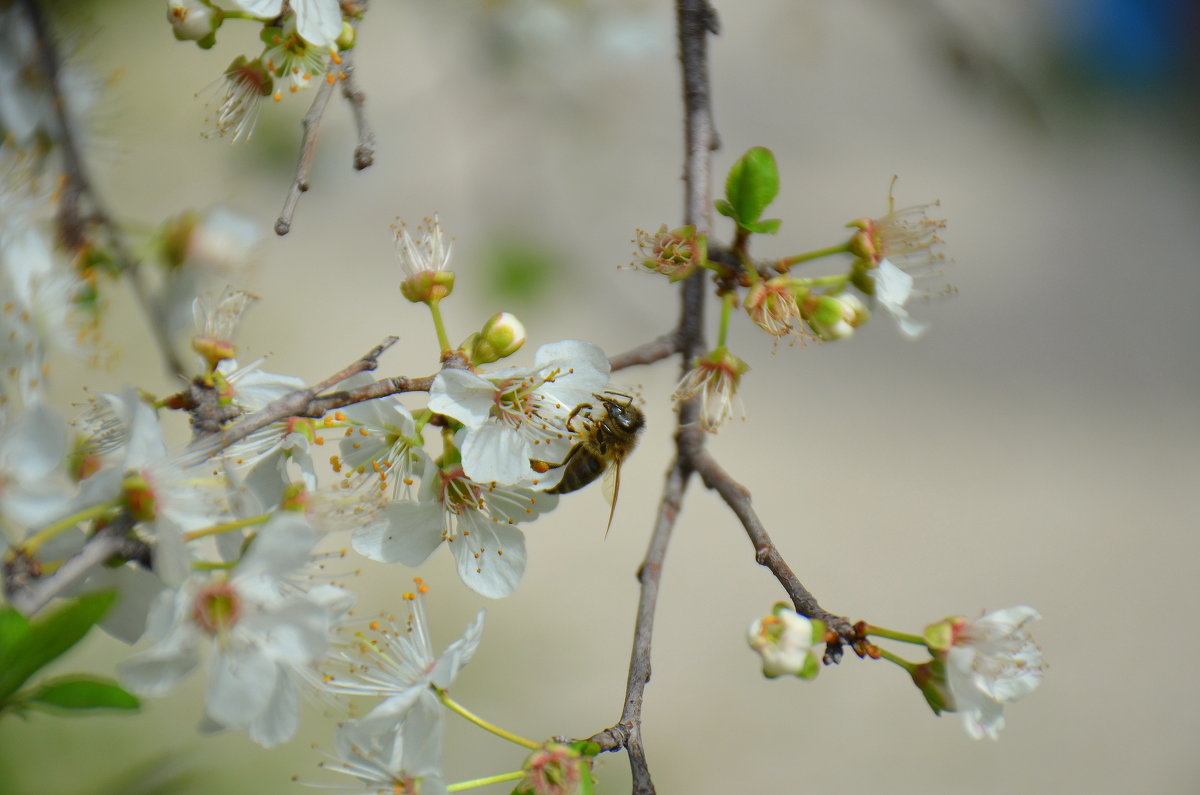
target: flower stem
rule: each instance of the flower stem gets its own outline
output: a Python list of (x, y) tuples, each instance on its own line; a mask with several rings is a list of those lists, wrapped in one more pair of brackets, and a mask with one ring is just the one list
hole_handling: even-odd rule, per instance
[(885, 628), (868, 625), (865, 632), (866, 635), (886, 638), (897, 641), (916, 645), (927, 646), (926, 640), (921, 636), (890, 630)]
[(736, 299), (736, 293), (732, 292), (727, 292), (722, 297), (722, 307), (719, 327), (718, 332), (717, 347), (725, 347), (726, 341), (733, 304)]
[(439, 306), (440, 299), (431, 299), (425, 302), (430, 310), (442, 355), (448, 355), (451, 351), (451, 347), (445, 329)]
[(878, 651), (880, 657), (899, 666), (912, 676), (916, 669), (916, 664), (908, 661), (891, 652), (879, 647), (875, 647)]
[(780, 259), (778, 265), (785, 267), (790, 267), (797, 264), (837, 254), (850, 252), (850, 241), (825, 248), (794, 255), (790, 257)]
[(534, 750), (542, 748), (541, 744), (507, 731), (490, 723), (471, 712), (448, 696), (446, 691), (431, 685), (442, 704), (452, 711), (456, 713), (487, 731), (521, 746)]
[(120, 505), (121, 497), (89, 507), (61, 519), (47, 526), (30, 537), (22, 546), (22, 550), (30, 555), (34, 555), (42, 544), (61, 533), (74, 527), (79, 523), (102, 516)]
[(792, 284), (799, 286), (811, 287), (815, 286), (836, 285), (842, 285), (849, 281), (849, 274), (804, 278), (798, 278), (792, 279)]
[(273, 514), (267, 513), (261, 515), (232, 521), (189, 532), (183, 535), (183, 539), (186, 543), (209, 535), (217, 535), (246, 527), (262, 524), (268, 521)]
[(525, 776), (525, 771), (520, 770), (451, 784), (446, 786), (447, 792), (456, 792), (472, 788), (484, 786), (495, 783), (518, 780)]

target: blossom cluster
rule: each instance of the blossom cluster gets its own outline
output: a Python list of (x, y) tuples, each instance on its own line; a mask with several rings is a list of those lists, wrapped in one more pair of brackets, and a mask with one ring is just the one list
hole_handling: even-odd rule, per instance
[(194, 42), (204, 50), (216, 45), (217, 33), (226, 20), (247, 19), (262, 25), (259, 36), (264, 48), (255, 56), (239, 55), (223, 72), (223, 94), (216, 113), (215, 128), (219, 135), (230, 135), (235, 142), (249, 137), (253, 131), (263, 98), (282, 101), (284, 89), (293, 94), (309, 86), (315, 78), (334, 82), (346, 75), (337, 68), (341, 63), (340, 52), (354, 46), (355, 29), (345, 17), (355, 13), (354, 4), (330, 0), (295, 0), (286, 4), (281, 0), (227, 0), (220, 3), (209, 0), (167, 0), (167, 19), (177, 40)]

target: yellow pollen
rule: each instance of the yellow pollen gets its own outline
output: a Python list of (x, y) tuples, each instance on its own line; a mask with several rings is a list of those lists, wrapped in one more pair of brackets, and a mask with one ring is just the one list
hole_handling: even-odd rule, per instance
[(355, 449), (359, 449), (361, 448), (361, 444), (357, 442), (353, 442), (355, 443), (352, 443), (352, 448)]
[(342, 59), (340, 55), (335, 51), (331, 51), (331, 59), (333, 63), (339, 65), (342, 63)]
[(346, 418), (343, 412), (337, 410), (334, 414), (334, 418), (338, 421), (344, 421)]
[(380, 623), (376, 620), (372, 620), (368, 625), (372, 631), (378, 631), (380, 627)]
[(369, 431), (368, 430), (364, 428), (360, 428), (359, 431), (360, 435), (364, 436), (368, 436), (369, 435)]
[(332, 84), (336, 82), (336, 76), (332, 72), (326, 74), (326, 83)]
[(289, 89), (290, 93), (295, 93), (299, 91), (299, 86), (295, 85), (291, 85)]
[(319, 445), (323, 445), (325, 441), (323, 437), (317, 436), (315, 437), (314, 438), (314, 444)]
[(277, 102), (281, 101), (282, 100), (282, 96), (281, 92), (277, 91), (276, 91), (273, 96), (273, 100)]

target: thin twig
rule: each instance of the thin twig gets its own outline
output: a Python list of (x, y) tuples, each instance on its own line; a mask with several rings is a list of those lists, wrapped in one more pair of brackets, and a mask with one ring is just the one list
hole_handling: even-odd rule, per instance
[[(144, 545), (127, 535), (133, 526), (135, 520), (127, 513), (123, 513), (90, 538), (81, 550), (69, 558), (50, 575), (33, 582), (27, 587), (15, 591), (9, 595), (10, 605), (24, 615), (31, 616), (85, 577), (96, 566), (113, 557), (128, 553), (128, 557), (144, 557)], [(140, 551), (130, 545), (143, 547)]]
[[(757, 562), (771, 571), (791, 598), (797, 612), (810, 618), (821, 620), (846, 643), (854, 643), (856, 635), (851, 622), (847, 618), (830, 613), (821, 607), (815, 597), (802, 584), (782, 556), (751, 505), (751, 496), (748, 490), (729, 475), (706, 450), (697, 450), (690, 457), (693, 465), (707, 487), (716, 491), (739, 519), (755, 549)], [(841, 643), (827, 643), (826, 662), (837, 662), (841, 656)], [(698, 434), (704, 433), (696, 428)]]
[(612, 371), (618, 371), (632, 366), (651, 364), (671, 356), (680, 351), (680, 336), (678, 331), (672, 331), (646, 343), (639, 345), (628, 351), (612, 356), (609, 360)]
[[(398, 337), (388, 337), (381, 343), (340, 371), (311, 387), (289, 393), (273, 401), (260, 410), (241, 419), (220, 432), (193, 443), (181, 459), (181, 464), (186, 467), (199, 464), (221, 450), (245, 438), (255, 431), (272, 423), (293, 416), (320, 416), (325, 412), (315, 413), (315, 406), (322, 405), (318, 398), (321, 393), (358, 373), (377, 369), (379, 356), (397, 341)], [(362, 393), (371, 393), (364, 400), (404, 391), (427, 389), (433, 378), (412, 379), (394, 378), (363, 387)], [(328, 405), (326, 410), (360, 401), (351, 399), (338, 403), (330, 396), (323, 399)], [(392, 391), (384, 391), (376, 385), (386, 383), (391, 387)]]
[(320, 124), (334, 89), (334, 83), (322, 81), (313, 102), (301, 122), (303, 132), (295, 175), (274, 228), (277, 235), (284, 236), (290, 231), (293, 217), (301, 195), (309, 189), (309, 178), (317, 142)]
[(349, 102), (358, 135), (358, 143), (354, 151), (353, 164), (356, 171), (365, 169), (374, 164), (375, 138), (367, 122), (365, 111), (365, 94), (358, 88), (354, 62), (354, 51), (348, 51), (342, 55), (342, 96)]
[[(140, 269), (140, 262), (132, 253), (119, 226), (113, 219), (91, 180), (79, 146), (72, 121), (68, 115), (68, 105), (60, 84), (61, 73), (59, 56), (53, 42), (47, 21), (37, 0), (22, 0), (35, 33), (37, 50), (46, 87), (51, 96), (56, 120), (60, 129), (57, 142), (62, 154), (65, 179), (58, 208), (58, 225), (64, 244), (74, 252), (87, 245), (86, 222), (95, 223), (105, 233), (119, 270), (129, 281), (139, 306), (149, 325), (166, 367), (174, 376), (186, 376), (186, 369), (174, 350), (162, 314), (156, 309)], [(91, 207), (91, 213), (84, 213), (79, 205), (86, 199)]]
[[(619, 723), (591, 738), (607, 750), (623, 747), (628, 751), (635, 795), (653, 795), (655, 789), (642, 742), (641, 717), (644, 689), (650, 678), (654, 615), (661, 573), (669, 541), (692, 470), (689, 457), (696, 442), (689, 439), (686, 430), (694, 425), (699, 411), (698, 401), (692, 398), (680, 407), (676, 437), (677, 455), (668, 475), (647, 553), (639, 573), (641, 586), (624, 703)], [(711, 228), (711, 154), (715, 145), (709, 97), (707, 57), (707, 34), (716, 31), (716, 16), (705, 0), (677, 0), (676, 5), (684, 103), (685, 153), (684, 177), (685, 189), (684, 224), (694, 224), (698, 234), (707, 234)], [(699, 271), (686, 280), (681, 290), (681, 315), (673, 343), (682, 354), (681, 370), (685, 372), (703, 348), (704, 276)], [(615, 364), (625, 365), (622, 357), (617, 357)], [(662, 343), (662, 338), (643, 348)]]

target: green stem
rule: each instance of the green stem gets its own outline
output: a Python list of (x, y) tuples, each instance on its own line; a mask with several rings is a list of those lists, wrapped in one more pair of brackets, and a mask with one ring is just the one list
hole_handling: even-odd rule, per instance
[(778, 264), (786, 267), (790, 267), (797, 264), (833, 255), (850, 252), (850, 241), (844, 243), (822, 249), (806, 252), (781, 259)]
[(445, 329), (439, 306), (440, 299), (431, 299), (425, 302), (430, 309), (442, 356), (445, 356), (452, 351)]
[(430, 685), (440, 700), (447, 708), (479, 726), (481, 728), (509, 741), (532, 750), (541, 749), (541, 744), (507, 731), (490, 723), (469, 711), (449, 697), (446, 691)]
[(446, 787), (448, 792), (456, 792), (472, 788), (484, 786), (495, 783), (519, 780), (525, 776), (525, 771), (519, 770), (506, 773), (451, 784)]
[(183, 541), (189, 542), (202, 537), (219, 534), (248, 527), (266, 523), (273, 514), (268, 513), (262, 515), (236, 520), (189, 532), (183, 535)]
[(881, 658), (898, 665), (912, 676), (916, 669), (916, 664), (908, 661), (882, 648), (876, 647)]
[(730, 316), (732, 311), (733, 305), (737, 297), (735, 292), (727, 292), (722, 297), (722, 306), (717, 343), (718, 348), (725, 347), (729, 325)]
[(897, 641), (916, 645), (927, 646), (926, 640), (921, 636), (908, 633), (904, 633), (870, 625), (866, 627), (865, 635), (886, 638)]
[(797, 286), (812, 287), (816, 286), (837, 285), (843, 285), (848, 282), (850, 278), (849, 274), (833, 275), (820, 277), (802, 278), (795, 278), (791, 280), (791, 283)]
[(74, 527), (82, 522), (103, 516), (120, 505), (122, 499), (119, 497), (112, 500), (87, 508), (63, 518), (47, 526), (30, 537), (21, 547), (23, 551), (30, 555), (34, 555), (42, 544), (61, 533)]

